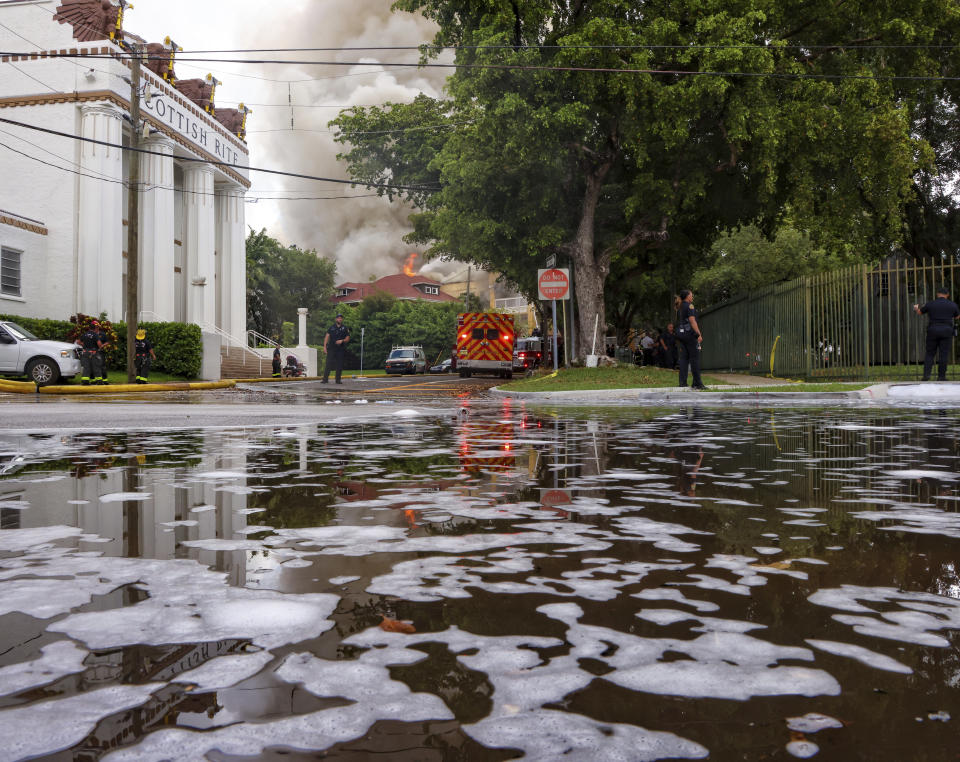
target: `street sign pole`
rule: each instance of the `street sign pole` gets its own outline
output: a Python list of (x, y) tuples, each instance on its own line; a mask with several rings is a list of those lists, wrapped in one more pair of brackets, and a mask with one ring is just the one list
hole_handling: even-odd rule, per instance
[(365, 329), (363, 326), (361, 329), (361, 344), (360, 367), (360, 375), (362, 378), (363, 372), (363, 363), (364, 341), (364, 337)]
[(554, 372), (558, 372), (558, 361), (557, 354), (558, 350), (557, 333), (557, 321), (556, 298), (552, 302), (552, 344), (553, 364)]

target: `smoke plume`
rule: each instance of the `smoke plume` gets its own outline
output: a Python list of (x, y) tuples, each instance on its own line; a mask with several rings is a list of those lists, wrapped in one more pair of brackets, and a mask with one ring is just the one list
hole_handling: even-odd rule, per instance
[[(252, 106), (254, 113), (248, 124), (252, 163), (332, 178), (347, 178), (346, 167), (334, 157), (346, 147), (334, 142), (328, 123), (344, 107), (411, 101), (419, 92), (438, 97), (448, 72), (444, 69), (289, 65), (263, 67), (261, 76), (284, 80), (309, 80), (292, 84), (288, 90), (295, 108), (287, 108), (288, 87), (285, 83), (244, 80), (244, 91), (257, 90), (256, 102), (285, 105)], [(323, 256), (336, 260), (339, 281), (363, 281), (400, 272), (412, 248), (401, 239), (411, 229), (406, 220), (411, 208), (373, 195), (365, 188), (303, 181), (257, 178), (253, 192), (283, 190), (285, 196), (352, 196), (344, 199), (281, 201), (260, 200), (247, 214), (283, 242), (317, 250)], [(296, 48), (413, 46), (432, 41), (436, 29), (430, 21), (408, 13), (390, 11), (391, 0), (309, 0), (277, 23), (262, 25), (253, 38), (255, 48)], [(415, 51), (338, 51), (298, 54), (316, 60), (362, 61), (387, 64), (391, 61), (416, 61), (419, 54)], [(426, 276), (441, 277), (455, 266), (435, 261), (422, 268)]]

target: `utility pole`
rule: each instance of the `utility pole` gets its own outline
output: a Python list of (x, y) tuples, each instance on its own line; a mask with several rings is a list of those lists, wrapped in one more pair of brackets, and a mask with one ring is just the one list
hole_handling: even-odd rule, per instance
[(131, 43), (131, 109), (130, 113), (132, 124), (130, 143), (130, 169), (128, 189), (127, 281), (126, 286), (127, 313), (126, 317), (127, 327), (127, 381), (132, 384), (136, 378), (135, 364), (136, 348), (135, 344), (139, 311), (139, 228), (140, 184), (140, 155), (138, 151), (140, 140), (140, 118), (141, 48), (138, 43)]

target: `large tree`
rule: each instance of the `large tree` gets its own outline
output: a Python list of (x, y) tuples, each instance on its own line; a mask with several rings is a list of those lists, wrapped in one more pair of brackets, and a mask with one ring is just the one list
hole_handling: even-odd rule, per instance
[(394, 9), (422, 13), (439, 24), (436, 46), (455, 46), (456, 68), (448, 80), (445, 99), (418, 98), (413, 104), (349, 110), (335, 120), (350, 173), (360, 184), (409, 186), (396, 193), (415, 206), (413, 240), (430, 245), (430, 255), (449, 256), (501, 271), (532, 295), (536, 270), (551, 253), (571, 263), (575, 272), (580, 356), (587, 350), (595, 319), (606, 325), (605, 286), (615, 264), (633, 279), (670, 269), (676, 279), (692, 271), (691, 252), (704, 251), (720, 231), (754, 219), (771, 233), (785, 214), (823, 246), (844, 244), (866, 257), (879, 257), (903, 238), (903, 211), (916, 176), (935, 167), (928, 144), (910, 130), (922, 80), (891, 79), (891, 75), (937, 76), (952, 65), (949, 52), (916, 46), (952, 39), (957, 14), (952, 0), (850, 2), (843, 0), (672, 0), (398, 0)]
[(324, 311), (329, 305), (336, 275), (335, 263), (318, 255), (316, 251), (300, 249), (296, 246), (285, 246), (262, 230), (258, 232), (251, 230), (246, 241), (247, 281), (247, 313), (248, 327), (268, 337), (280, 337), (283, 322), (297, 323), (297, 308), (304, 307), (313, 313)]

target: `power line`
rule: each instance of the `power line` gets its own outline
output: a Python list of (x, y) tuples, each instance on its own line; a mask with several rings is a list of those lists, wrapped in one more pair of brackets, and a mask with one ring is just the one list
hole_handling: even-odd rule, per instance
[[(960, 76), (928, 75), (900, 75), (848, 74), (698, 70), (562, 66), (507, 64), (462, 64), (458, 63), (356, 62), (288, 60), (278, 59), (211, 59), (194, 58), (185, 60), (196, 61), (266, 65), (337, 66), (374, 66), (382, 69), (386, 66), (410, 68), (433, 68), (483, 70), (562, 72), (571, 73), (630, 74), (662, 75), (682, 77), (699, 76), (769, 78), (793, 80), (864, 80), (887, 81), (959, 81)], [(78, 53), (50, 53), (44, 56), (49, 59), (80, 57), (87, 59), (116, 59), (115, 55), (82, 55)], [(31, 53), (0, 51), (0, 56), (29, 56)], [(144, 56), (142, 60), (157, 60), (168, 61), (166, 57)]]
[[(369, 188), (375, 188), (389, 190), (405, 190), (419, 192), (438, 190), (437, 186), (408, 186), (385, 183), (381, 184), (359, 183), (353, 180), (330, 178), (257, 167), (250, 167), (242, 165), (193, 157), (177, 157), (181, 161), (206, 164), (226, 168), (322, 182), (327, 182), (346, 185), (363, 185)], [(168, 157), (165, 153), (142, 148), (137, 148), (72, 134), (28, 124), (0, 117), (0, 122), (27, 129), (70, 139), (119, 149), (124, 151)]]
[(489, 50), (529, 51), (552, 50), (675, 50), (751, 49), (768, 50), (794, 49), (807, 50), (836, 49), (842, 50), (855, 49), (956, 49), (960, 46), (953, 44), (899, 44), (845, 43), (841, 42), (829, 44), (781, 43), (777, 42), (764, 44), (757, 43), (723, 44), (704, 43), (682, 44), (598, 44), (574, 45), (515, 45), (511, 44), (497, 45), (437, 45), (426, 43), (414, 46), (353, 46), (308, 48), (202, 49), (183, 51), (190, 54), (324, 52), (402, 51)]
[[(64, 172), (98, 181), (121, 185), (129, 189), (131, 184), (125, 180), (106, 177), (99, 173), (93, 174), (82, 170), (61, 166), (29, 154), (0, 141), (0, 147), (4, 148), (25, 158)], [(279, 197), (255, 195), (245, 197), (245, 203), (256, 203), (260, 201), (292, 201), (315, 200), (336, 200), (358, 198), (378, 197), (380, 194), (358, 194), (327, 196), (311, 196)], [(144, 193), (156, 190), (168, 190), (192, 195), (213, 196), (218, 194), (201, 191), (194, 191), (170, 186), (141, 184), (140, 192)], [(76, 163), (52, 153), (43, 148), (30, 143), (40, 150), (62, 160), (77, 166)], [(1, 131), (5, 134), (18, 137), (5, 131)], [(272, 192), (295, 192), (293, 191), (268, 191)]]

